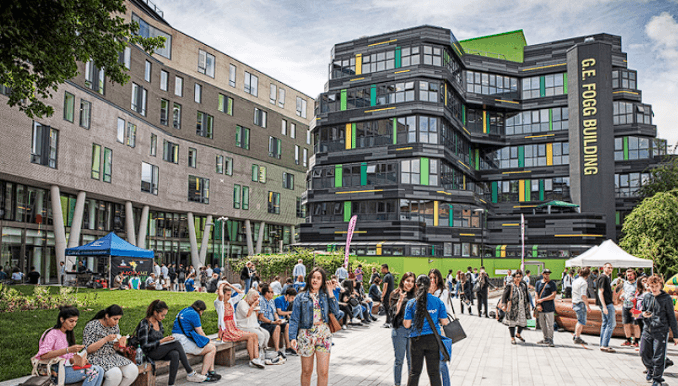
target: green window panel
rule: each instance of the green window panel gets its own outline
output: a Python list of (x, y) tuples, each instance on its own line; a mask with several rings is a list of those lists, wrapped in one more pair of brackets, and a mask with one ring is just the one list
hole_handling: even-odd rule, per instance
[(395, 50), (395, 68), (401, 68), (401, 47), (396, 47)]
[(615, 212), (616, 218), (616, 225), (621, 225), (621, 216), (619, 211), (617, 211)]
[(345, 89), (343, 90), (341, 90), (341, 94), (340, 107), (341, 111), (343, 111), (347, 109), (347, 90)]
[(491, 190), (492, 188), (491, 197), (492, 203), (497, 203), (498, 201), (498, 183), (495, 181), (494, 180), (491, 184)]
[(352, 123), (351, 126), (351, 149), (355, 149), (356, 143), (356, 132), (357, 132), (355, 123)]
[(568, 92), (568, 75), (567, 73), (563, 73), (564, 89), (564, 94), (567, 94)]
[(501, 247), (503, 246), (499, 245), (496, 248), (496, 257), (501, 257)]
[(537, 258), (538, 256), (538, 245), (533, 245), (532, 250), (532, 256), (533, 258)]
[(423, 185), (429, 185), (429, 158), (423, 157), (421, 158), (420, 159), (420, 184)]
[(371, 85), (370, 96), (371, 106), (376, 106), (377, 89), (376, 85)]
[(462, 121), (463, 125), (466, 125), (466, 109), (465, 105), (462, 105)]
[(480, 161), (479, 148), (476, 148), (475, 151), (475, 168), (476, 170), (480, 170)]
[(623, 154), (624, 160), (628, 160), (629, 158), (629, 150), (628, 141), (628, 137), (623, 137)]
[(540, 79), (540, 95), (541, 97), (545, 97), (546, 96), (545, 89), (546, 89), (545, 84), (545, 76), (541, 76)]
[(335, 188), (338, 187), (342, 187), (343, 173), (342, 163), (341, 164), (335, 165)]
[(393, 123), (392, 132), (393, 145), (397, 144), (397, 118), (392, 118), (392, 125)]
[(454, 217), (453, 213), (454, 213), (453, 205), (449, 205), (448, 203), (449, 209), (448, 223), (449, 227), (453, 227), (454, 225)]
[(518, 149), (518, 166), (520, 167), (524, 167), (525, 165), (525, 159), (524, 150), (524, 146), (519, 146)]
[(539, 180), (539, 200), (541, 201), (545, 200), (545, 183), (543, 179), (541, 180)]
[(361, 173), (360, 180), (361, 186), (366, 186), (367, 184), (367, 164), (368, 163), (364, 162), (362, 163), (361, 164)]
[(552, 109), (549, 109), (549, 131), (553, 131), (553, 113)]
[(531, 201), (531, 182), (529, 179), (525, 179), (527, 180), (524, 180), (525, 188), (524, 190), (525, 194), (524, 200), (527, 201)]
[(351, 215), (351, 201), (345, 201), (344, 204), (344, 221), (346, 222), (350, 221)]

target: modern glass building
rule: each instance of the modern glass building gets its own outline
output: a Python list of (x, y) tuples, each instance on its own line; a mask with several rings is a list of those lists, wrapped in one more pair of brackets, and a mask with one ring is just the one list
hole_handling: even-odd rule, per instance
[(605, 34), (579, 37), (528, 46), (522, 30), (458, 41), (449, 29), (423, 26), (336, 44), (332, 49), (326, 91), (316, 99), (315, 121), (311, 124), (314, 144), (304, 201), (308, 206), (306, 223), (301, 224), (301, 245), (320, 249), (344, 246), (349, 218), (359, 216), (351, 250), (359, 256), (420, 256), (466, 258), (508, 258), (521, 256), (521, 213), (526, 218), (526, 255), (530, 258), (567, 258), (607, 239), (618, 239), (623, 219), (635, 205), (637, 189), (648, 179), (648, 171), (666, 152), (666, 141), (656, 139), (651, 106), (643, 103), (637, 73), (628, 64), (621, 37)]
[[(35, 265), (46, 280), (55, 279), (59, 262), (64, 260), (64, 248), (86, 244), (112, 231), (137, 246), (154, 249), (157, 262), (192, 264), (219, 263), (224, 258), (285, 250), (298, 236), (298, 226), (305, 216), (301, 201), (312, 142), (308, 124), (313, 115), (314, 100), (299, 91), (169, 26), (161, 10), (147, 0), (127, 0), (125, 18), (139, 23), (142, 36), (165, 36), (166, 46), (150, 55), (131, 44), (119, 56), (132, 79), (123, 86), (110, 83), (104, 71), (87, 62), (79, 64), (79, 75), (62, 85), (49, 103), (55, 108), (54, 116), (32, 120), (17, 109), (6, 106), (6, 96), (0, 95), (0, 218), (0, 265), (9, 270), (17, 268), (25, 272)], [(90, 259), (88, 267), (98, 272), (104, 269)], [(2, 86), (0, 93), (7, 95), (12, 91)]]

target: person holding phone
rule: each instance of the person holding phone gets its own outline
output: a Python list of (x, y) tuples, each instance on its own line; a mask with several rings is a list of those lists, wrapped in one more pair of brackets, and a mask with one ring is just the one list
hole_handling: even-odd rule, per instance
[(154, 300), (147, 309), (146, 317), (140, 321), (136, 329), (136, 333), (141, 347), (146, 356), (153, 360), (166, 360), (170, 361), (170, 365), (168, 386), (174, 386), (180, 361), (187, 373), (187, 381), (192, 382), (200, 383), (206, 381), (207, 377), (194, 371), (190, 365), (182, 346), (172, 335), (164, 337), (164, 328), (162, 322), (165, 318), (168, 312), (168, 306), (164, 301), (158, 300)]
[(662, 290), (664, 283), (661, 277), (656, 274), (647, 279), (647, 284), (650, 292), (645, 294), (643, 298), (643, 305), (644, 309), (642, 314), (644, 321), (644, 327), (641, 340), (640, 349), (640, 353), (643, 363), (647, 370), (646, 381), (653, 381), (652, 386), (658, 386), (665, 385), (663, 375), (665, 367), (666, 353), (669, 330), (673, 333), (673, 337), (674, 345), (678, 345), (678, 324), (675, 317), (673, 301), (670, 295)]
[[(65, 384), (71, 384), (81, 382), (83, 386), (101, 386), (104, 378), (104, 369), (100, 366), (92, 365), (88, 363), (87, 359), (78, 353), (86, 346), (75, 344), (75, 339), (73, 330), (77, 324), (79, 317), (79, 310), (74, 307), (62, 307), (58, 315), (56, 325), (44, 332), (39, 342), (39, 350), (35, 358), (42, 360), (46, 360), (58, 357), (62, 358), (66, 360), (63, 370), (65, 373)], [(59, 366), (55, 365), (49, 370), (54, 371), (58, 377)]]

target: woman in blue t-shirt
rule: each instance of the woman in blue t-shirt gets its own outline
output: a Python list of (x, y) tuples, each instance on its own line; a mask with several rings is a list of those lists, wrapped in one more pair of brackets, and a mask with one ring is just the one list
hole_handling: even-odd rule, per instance
[(186, 292), (193, 292), (195, 289), (195, 283), (194, 281), (195, 275), (194, 273), (189, 275), (187, 279), (184, 284), (185, 286)]
[(429, 293), (430, 281), (429, 277), (421, 274), (416, 281), (416, 297), (407, 303), (403, 324), (406, 329), (411, 327), (410, 336), (410, 352), (412, 361), (407, 386), (417, 386), (425, 358), (426, 366), (431, 386), (441, 386), (441, 378), (439, 366), (440, 362), (440, 352), (433, 330), (428, 321), (424, 312), (428, 312), (439, 335), (443, 334), (440, 326), (448, 323), (445, 304), (441, 300)]

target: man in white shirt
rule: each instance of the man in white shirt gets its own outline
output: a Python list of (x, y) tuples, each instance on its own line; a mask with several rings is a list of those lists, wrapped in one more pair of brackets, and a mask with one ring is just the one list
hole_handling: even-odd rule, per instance
[(156, 277), (155, 273), (151, 273), (150, 276), (148, 276), (145, 282), (145, 285), (146, 289), (150, 289), (155, 290), (156, 286)]
[(281, 294), (282, 292), (282, 286), (279, 280), (279, 276), (275, 276), (273, 282), (271, 282), (270, 287), (273, 291), (274, 295), (277, 296)]
[(164, 264), (162, 264), (161, 269), (162, 279), (165, 280), (169, 279), (169, 271), (168, 267)]
[[(236, 321), (236, 326), (241, 330), (254, 333), (258, 335), (260, 349), (264, 350), (268, 345), (270, 333), (259, 325), (258, 318), (258, 309), (260, 296), (259, 292), (253, 289), (250, 289), (244, 299), (238, 302), (235, 315)], [(260, 353), (261, 358), (266, 357)]]
[(155, 261), (154, 264), (154, 268), (153, 266), (155, 277), (158, 278), (161, 276), (161, 268)]
[(574, 278), (574, 269), (570, 269), (570, 271), (565, 274), (562, 281), (563, 293), (563, 298), (571, 298), (572, 296), (572, 289)]
[(512, 271), (509, 269), (505, 278), (504, 279), (504, 287), (505, 287), (510, 283), (511, 283), (513, 279), (512, 278)]
[(572, 286), (572, 306), (577, 316), (577, 322), (575, 328), (573, 339), (575, 344), (588, 344), (583, 340), (581, 339), (581, 335), (584, 325), (586, 325), (587, 317), (587, 311), (591, 311), (588, 301), (587, 292), (588, 288), (587, 279), (590, 274), (590, 268), (584, 268), (579, 271), (578, 278), (573, 281)]
[(213, 269), (211, 268), (211, 264), (208, 264), (206, 268), (207, 276), (211, 278), (213, 273)]
[(301, 276), (305, 278), (306, 274), (306, 268), (304, 264), (302, 259), (299, 259), (297, 264), (294, 266), (293, 271), (293, 277), (297, 278), (297, 277)]
[(341, 283), (344, 280), (348, 278), (348, 272), (344, 266), (342, 265), (336, 270), (335, 274)]

